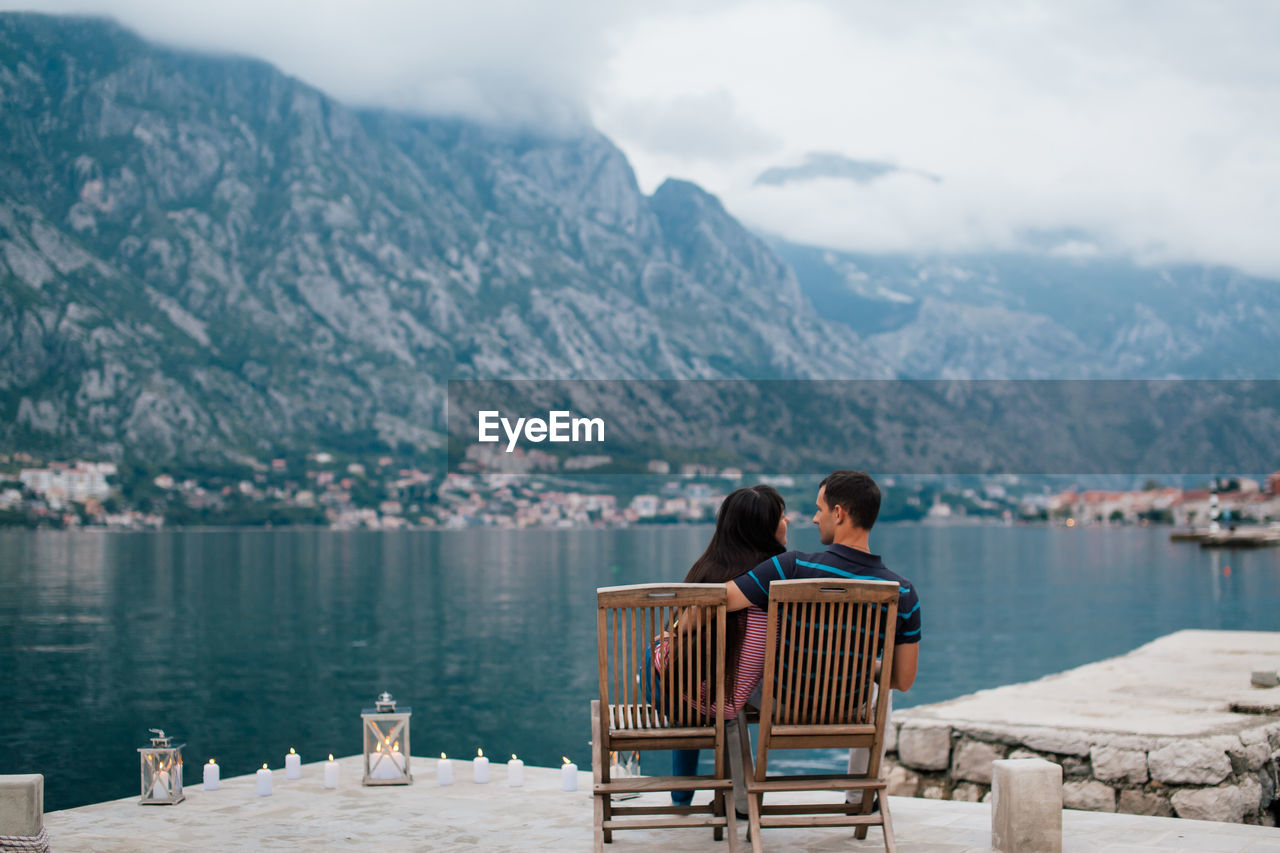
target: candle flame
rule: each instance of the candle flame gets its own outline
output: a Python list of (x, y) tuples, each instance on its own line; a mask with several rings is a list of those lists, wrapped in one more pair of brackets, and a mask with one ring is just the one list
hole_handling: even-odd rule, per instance
[(381, 753), (382, 749), (382, 743), (378, 742), (376, 746), (376, 752)]
[(268, 769), (268, 766), (265, 762), (262, 767), (263, 771), (264, 770)]
[(446, 754), (443, 752), (442, 751), (440, 758), (441, 756), (441, 760), (445, 760), (446, 758)]
[(289, 751), (291, 755), (292, 754), (296, 754), (294, 748), (291, 747)]
[(483, 750), (478, 748), (477, 753), (477, 757), (483, 757)]
[(211, 765), (215, 763), (215, 759), (214, 758), (210, 758), (208, 763)]
[(571, 763), (570, 759), (566, 756), (562, 756), (563, 761), (566, 765)]
[(334, 754), (329, 754), (329, 756), (328, 760), (332, 762), (334, 760), (333, 755)]
[(395, 752), (399, 752), (399, 746), (398, 741), (393, 744), (392, 750)]
[(512, 754), (511, 759), (513, 761), (517, 760), (516, 754)]

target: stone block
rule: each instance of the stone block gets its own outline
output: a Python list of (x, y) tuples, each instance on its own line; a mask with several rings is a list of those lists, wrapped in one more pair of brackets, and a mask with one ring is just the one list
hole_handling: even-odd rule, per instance
[(1258, 726), (1241, 731), (1239, 735), (1241, 742), (1247, 746), (1260, 743), (1267, 744), (1267, 726)]
[(1147, 756), (1145, 752), (1106, 746), (1094, 746), (1091, 751), (1092, 770), (1093, 776), (1100, 780), (1122, 782), (1133, 784), (1141, 784), (1146, 782), (1148, 778)]
[(1261, 688), (1273, 688), (1280, 685), (1280, 674), (1273, 670), (1259, 670), (1251, 672), (1251, 686)]
[(1183, 789), (1174, 792), (1171, 798), (1172, 805), (1178, 817), (1189, 819), (1217, 821), (1222, 822), (1240, 822), (1247, 811), (1253, 811), (1257, 805), (1247, 804), (1239, 788), (1230, 785), (1209, 788)]
[(1263, 799), (1263, 788), (1258, 779), (1250, 775), (1246, 775), (1240, 779), (1237, 785), (1242, 808), (1245, 816), (1249, 816), (1251, 813), (1270, 805), (1270, 797)]
[(1077, 731), (1053, 729), (1036, 729), (1027, 731), (1023, 737), (1023, 745), (1034, 750), (1063, 755), (1088, 756), (1091, 748), (1091, 739), (1088, 733)]
[(892, 752), (897, 750), (898, 730), (899, 726), (894, 724), (891, 720), (886, 723), (885, 730), (885, 752)]
[(1031, 759), (1045, 759), (1043, 755), (1027, 749), (1016, 749), (1007, 756), (1008, 760)]
[(1104, 812), (1116, 812), (1116, 792), (1110, 785), (1094, 780), (1087, 781), (1070, 781), (1063, 784), (1062, 797), (1064, 807), (1082, 810)]
[(898, 735), (898, 755), (901, 763), (917, 770), (946, 770), (950, 765), (951, 729), (948, 724), (922, 720), (909, 720), (902, 725)]
[(1068, 755), (1063, 757), (1056, 763), (1060, 763), (1063, 769), (1064, 777), (1072, 779), (1087, 779), (1092, 778), (1091, 764), (1088, 760), (1076, 756)]
[(1040, 759), (1006, 760), (993, 761), (993, 781), (991, 793), (991, 846), (998, 853), (1062, 853), (1062, 771), (1060, 766)]
[(1151, 778), (1164, 783), (1182, 784), (1215, 785), (1227, 777), (1232, 771), (1231, 761), (1227, 753), (1227, 744), (1221, 737), (1202, 740), (1182, 740), (1154, 750), (1148, 754), (1148, 766)]
[(39, 835), (43, 827), (43, 776), (39, 774), (21, 774), (17, 775), (0, 775), (0, 835), (33, 837)]
[(940, 784), (929, 784), (924, 787), (921, 793), (921, 797), (928, 799), (942, 800), (947, 798), (947, 793), (945, 787)]
[(1158, 794), (1137, 790), (1128, 789), (1120, 791), (1117, 811), (1128, 814), (1151, 816), (1171, 817), (1175, 814), (1168, 799)]
[(917, 796), (921, 778), (919, 774), (894, 762), (890, 761), (886, 777), (887, 793), (891, 796), (907, 796), (912, 797)]
[(1004, 758), (1002, 749), (996, 745), (974, 740), (962, 740), (956, 749), (952, 762), (952, 779), (991, 784), (991, 762)]
[(1119, 749), (1146, 752), (1156, 748), (1161, 744), (1153, 737), (1133, 735), (1118, 735), (1098, 734), (1094, 740), (1094, 746), (1105, 746)]
[(1257, 743), (1246, 745), (1241, 743), (1228, 750), (1228, 755), (1231, 762), (1233, 776), (1256, 771), (1265, 765), (1270, 758), (1271, 754), (1267, 744)]
[(963, 782), (956, 785), (953, 789), (951, 799), (956, 801), (973, 802), (980, 802), (987, 790), (986, 786), (967, 782)]

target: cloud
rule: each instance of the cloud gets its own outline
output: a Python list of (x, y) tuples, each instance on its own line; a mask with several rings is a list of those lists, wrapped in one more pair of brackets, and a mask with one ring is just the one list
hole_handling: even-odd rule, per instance
[[(1125, 255), (1146, 262), (1226, 263), (1256, 274), (1280, 278), (1280, 169), (1280, 53), (1271, 44), (1280, 27), (1280, 5), (1244, 2), (1210, 6), (1189, 2), (976, 3), (968, 2), (839, 3), (799, 1), (783, 5), (747, 3), (719, 9), (668, 12), (638, 21), (612, 56), (601, 89), (639, 100), (672, 91), (729, 91), (744, 119), (781, 137), (779, 153), (706, 162), (648, 150), (643, 140), (605, 124), (637, 166), (642, 187), (654, 186), (667, 173), (699, 181), (749, 224), (800, 242), (864, 251), (1050, 251), (1026, 235), (1059, 231), (1081, 232), (1099, 252)], [(812, 169), (811, 152), (841, 152), (858, 166)], [(778, 165), (801, 164), (782, 181), (756, 179)], [(946, 179), (925, 182), (892, 164)]]
[(56, 13), (80, 13), (112, 17), (147, 38), (180, 47), (245, 54), (262, 58), (349, 104), (378, 106), (432, 114), (457, 115), (488, 122), (571, 130), (591, 123), (586, 101), (597, 72), (608, 59), (610, 33), (640, 11), (639, 4), (565, 0), (549, 3), (491, 0), (461, 3), (450, 0), (306, 0), (220, 0), (216, 3), (175, 3), (168, 0), (31, 0), (15, 4), (0, 0), (3, 5)]
[(789, 166), (771, 166), (758, 175), (753, 183), (758, 186), (777, 186), (823, 178), (834, 178), (847, 180), (859, 184), (868, 184), (892, 174), (913, 175), (937, 183), (943, 180), (938, 176), (918, 170), (900, 167), (891, 163), (853, 159), (834, 152), (808, 152), (801, 164)]
[(650, 99), (628, 100), (607, 106), (604, 118), (612, 127), (621, 131), (627, 139), (653, 153), (695, 160), (739, 157), (774, 152), (782, 145), (780, 137), (745, 118), (738, 110), (733, 96), (724, 88), (700, 95), (680, 95), (668, 100)]

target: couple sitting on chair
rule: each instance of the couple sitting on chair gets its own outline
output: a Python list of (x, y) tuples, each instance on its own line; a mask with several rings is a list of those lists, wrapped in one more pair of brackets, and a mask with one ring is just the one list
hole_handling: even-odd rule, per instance
[[(784, 500), (776, 490), (764, 484), (736, 490), (726, 497), (718, 512), (715, 531), (706, 550), (692, 566), (684, 579), (688, 583), (727, 583), (729, 619), (726, 629), (725, 676), (726, 741), (735, 742), (745, 705), (757, 706), (764, 665), (769, 588), (772, 581), (829, 578), (892, 581), (899, 585), (898, 615), (890, 683), (895, 690), (908, 691), (916, 677), (921, 620), (917, 594), (911, 582), (887, 569), (879, 557), (869, 552), (868, 537), (880, 509), (880, 490), (872, 478), (863, 472), (843, 470), (828, 475), (819, 486), (814, 517), (825, 552), (810, 554), (786, 551), (787, 525)], [(736, 748), (728, 750), (736, 811), (743, 816), (748, 808), (741, 754)], [(697, 775), (698, 751), (681, 749), (673, 754), (673, 775)], [(869, 756), (865, 749), (850, 750), (849, 772), (865, 772)], [(660, 671), (665, 667), (666, 645), (660, 642), (654, 649), (654, 667)], [(671, 796), (675, 805), (689, 805), (693, 791), (674, 791)], [(850, 803), (860, 802), (860, 792), (849, 792)]]

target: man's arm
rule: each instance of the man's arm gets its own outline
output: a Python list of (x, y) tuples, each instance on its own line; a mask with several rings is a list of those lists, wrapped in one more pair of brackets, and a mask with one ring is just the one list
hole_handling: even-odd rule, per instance
[(904, 692), (909, 690), (915, 681), (918, 665), (919, 643), (905, 643), (894, 647), (893, 662), (890, 683), (892, 688)]
[(751, 603), (741, 591), (739, 587), (733, 580), (726, 582), (728, 594), (727, 610), (730, 612), (741, 610), (751, 605)]

